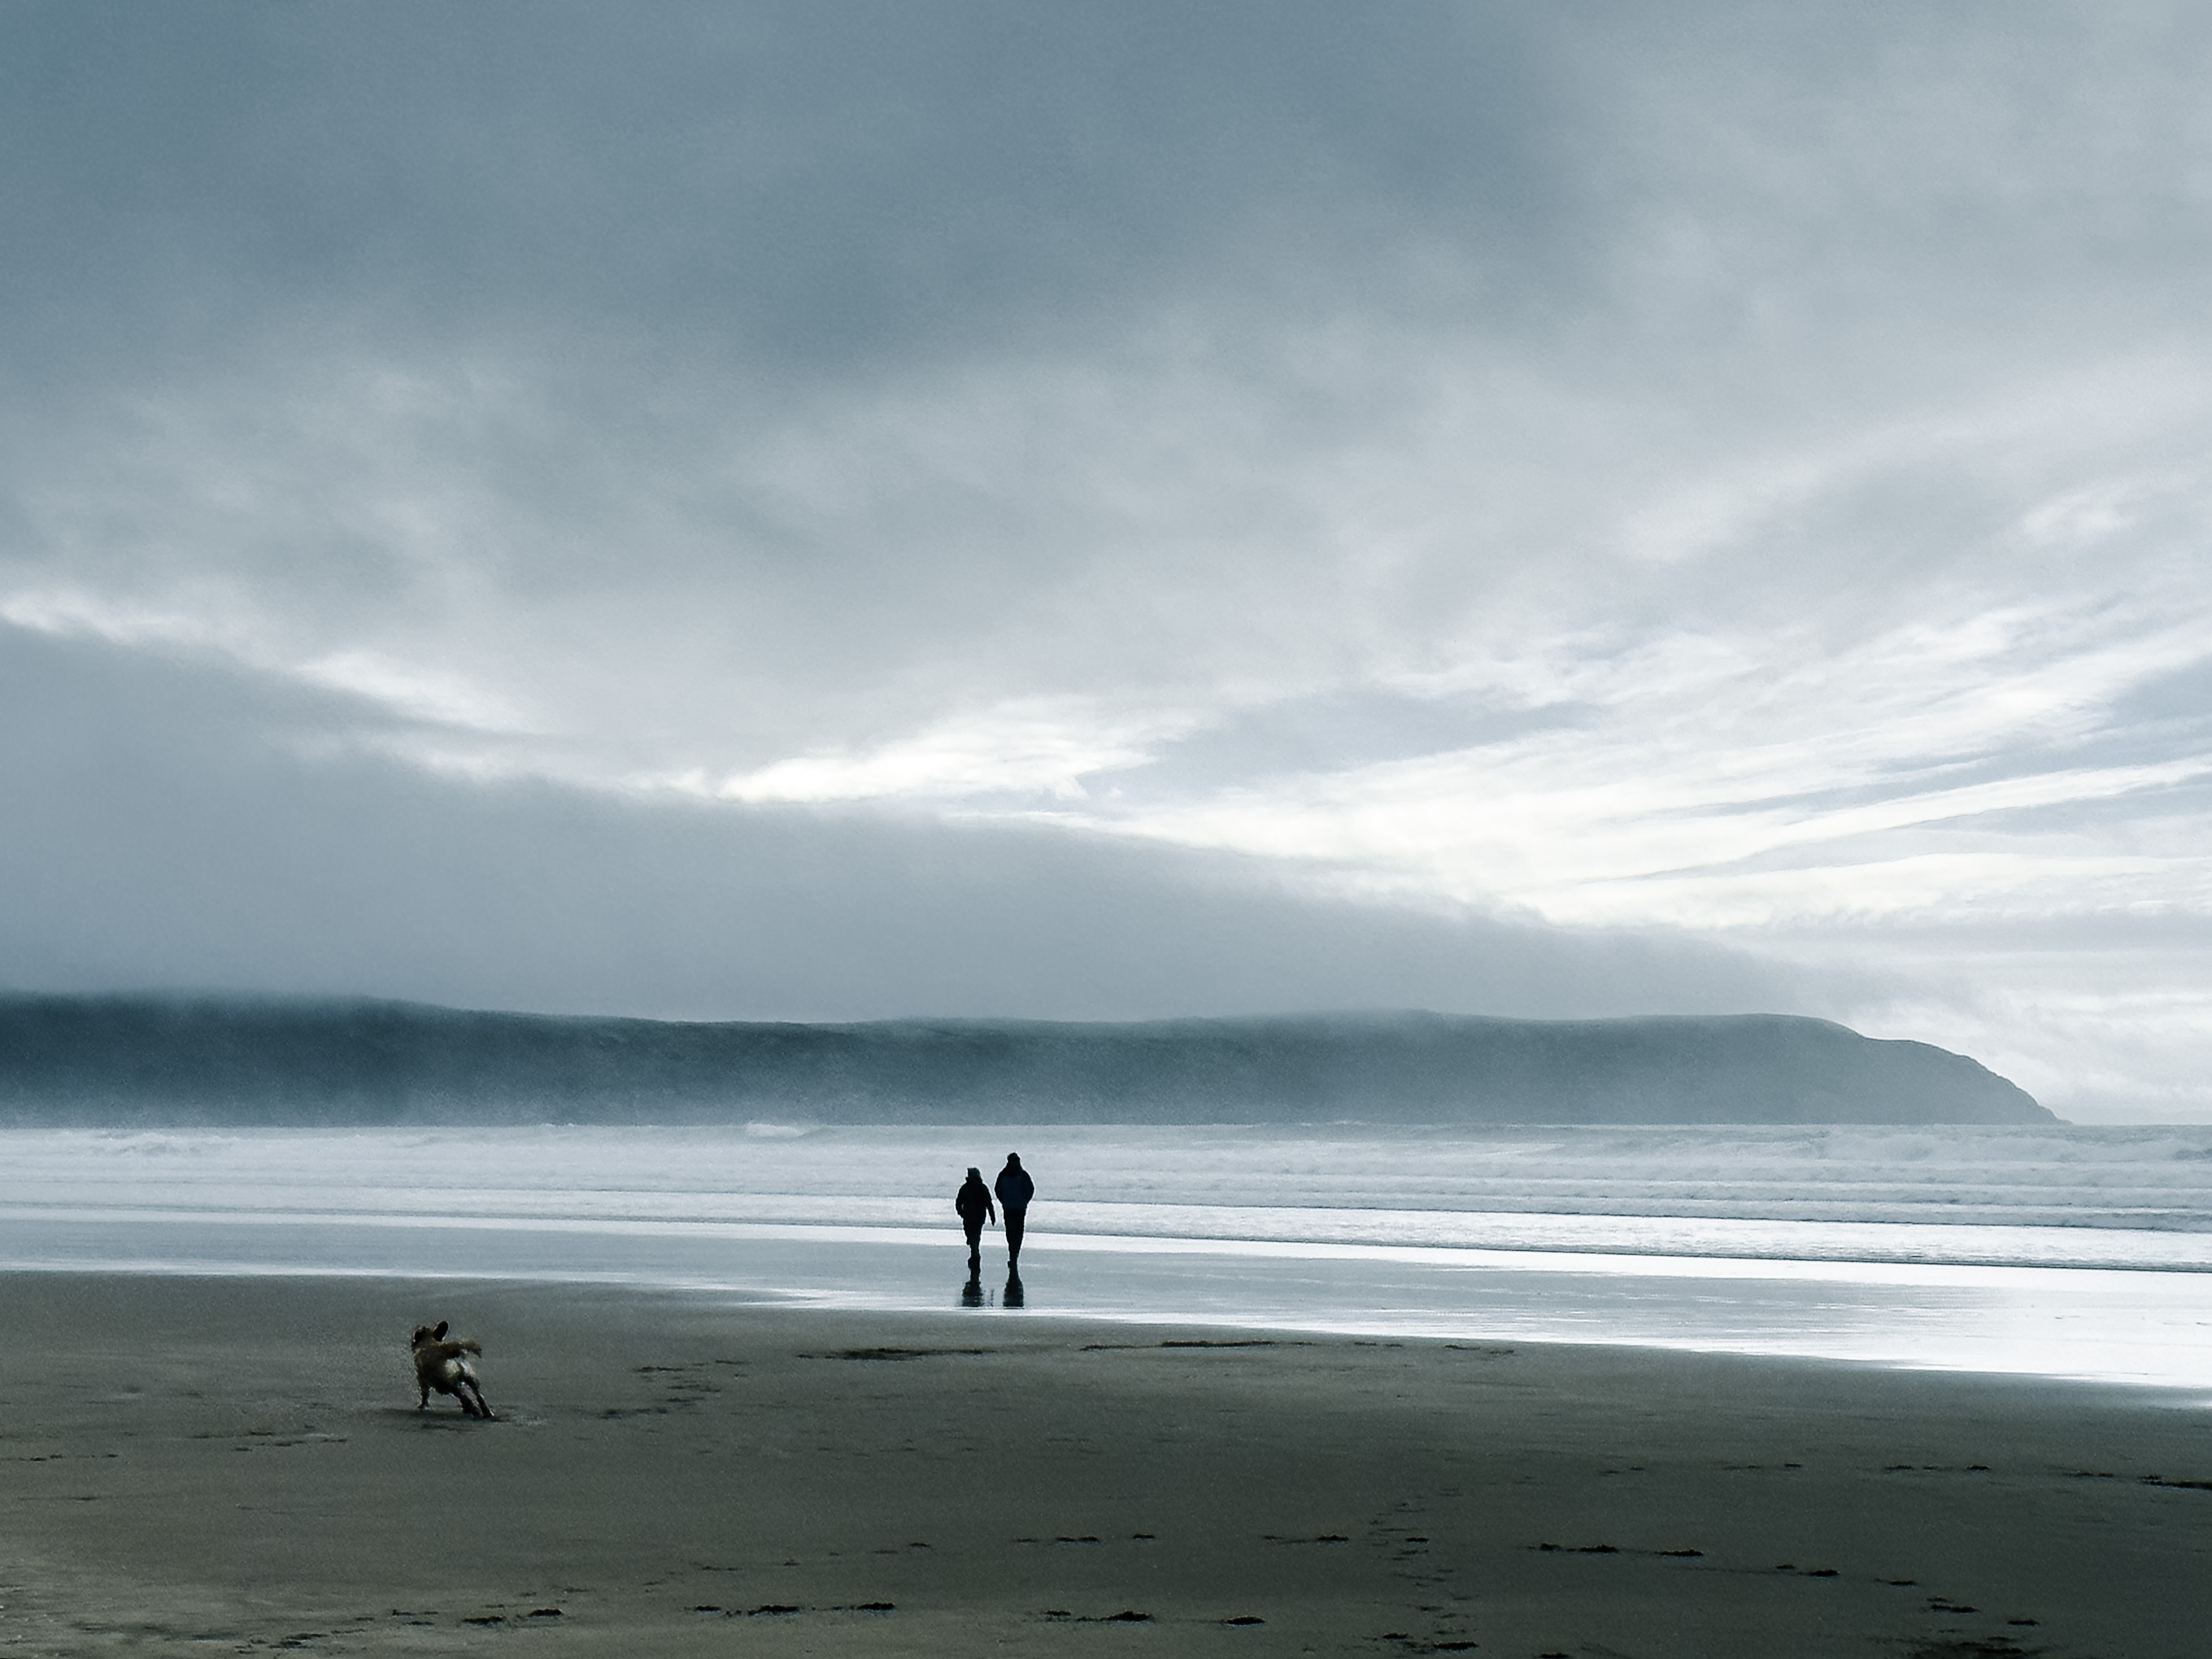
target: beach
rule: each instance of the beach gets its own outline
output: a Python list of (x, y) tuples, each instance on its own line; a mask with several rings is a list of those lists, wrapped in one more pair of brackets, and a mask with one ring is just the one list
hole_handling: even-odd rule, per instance
[[(1, 1275), (0, 1648), (40, 1655), (302, 1650), (329, 1653), (1262, 1654), (1465, 1651), (1581, 1659), (1849, 1655), (2195, 1656), (2212, 1620), (2212, 1415), (2188, 1392), (1746, 1357), (1546, 1343), (1371, 1340), (976, 1312), (836, 1311), (627, 1286), (321, 1277), (22, 1273)], [(404, 1336), (438, 1318), (480, 1341), (494, 1423), (467, 1421), (447, 1399), (417, 1412)]]
[[(2212, 1131), (1771, 1131), (1736, 1127), (1589, 1132), (1547, 1127), (1414, 1135), (1345, 1126), (1279, 1128), (1027, 1128), (1008, 1139), (1050, 1183), (1030, 1218), (1029, 1316), (1272, 1330), (1279, 1334), (1651, 1346), (2191, 1389), (2212, 1383)], [(0, 1270), (528, 1280), (625, 1285), (855, 1312), (931, 1314), (962, 1308), (964, 1254), (950, 1200), (957, 1174), (998, 1132), (761, 1126), (675, 1128), (399, 1127), (283, 1130), (0, 1130)]]

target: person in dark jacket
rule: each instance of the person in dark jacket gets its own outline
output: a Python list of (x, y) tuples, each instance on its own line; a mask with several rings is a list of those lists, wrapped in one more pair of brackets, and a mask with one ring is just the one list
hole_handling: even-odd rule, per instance
[(1018, 1155), (1010, 1153), (1004, 1169), (996, 1178), (995, 1191), (1003, 1216), (1009, 1253), (1010, 1273), (1018, 1261), (1025, 1223), (1025, 1213), (1034, 1194), (1034, 1182), (1022, 1166)]
[(986, 1220), (997, 1220), (990, 1190), (986, 1187), (977, 1168), (970, 1166), (965, 1181), (956, 1194), (955, 1208), (961, 1218), (968, 1241), (971, 1272), (980, 1267), (980, 1238)]

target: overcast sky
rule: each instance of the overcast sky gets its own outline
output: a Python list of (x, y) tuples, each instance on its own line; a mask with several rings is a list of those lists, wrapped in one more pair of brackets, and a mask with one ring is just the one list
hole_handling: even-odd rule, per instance
[(2072, 1117), (2212, 1118), (2212, 19), (2200, 5), (1200, 4), (17, 4), (0, 9), (0, 986), (361, 992), (488, 1006), (731, 1018), (996, 1013), (1081, 1018), (1373, 1006), (1542, 1015), (1784, 1010), (1971, 1052)]

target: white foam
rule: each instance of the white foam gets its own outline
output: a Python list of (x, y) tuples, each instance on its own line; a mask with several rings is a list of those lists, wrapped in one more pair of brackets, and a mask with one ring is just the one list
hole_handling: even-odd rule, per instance
[(945, 1262), (962, 1249), (950, 1199), (962, 1171), (1015, 1146), (1041, 1180), (1025, 1261), (1033, 1265), (1028, 1310), (1392, 1334), (1607, 1341), (2188, 1385), (2212, 1382), (2212, 1129), (1521, 1129), (810, 1128), (765, 1124), (711, 1129), (567, 1127), (173, 1132), (0, 1131), (0, 1267), (146, 1272), (428, 1273), (644, 1284), (847, 1306), (954, 1306)]

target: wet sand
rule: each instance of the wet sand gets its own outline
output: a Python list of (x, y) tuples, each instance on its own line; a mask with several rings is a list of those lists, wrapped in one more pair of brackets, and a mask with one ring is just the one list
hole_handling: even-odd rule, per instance
[[(24, 1274), (0, 1281), (0, 1650), (42, 1654), (320, 1653), (1266, 1655), (1449, 1652), (1582, 1659), (1815, 1659), (1815, 1656), (2191, 1659), (2212, 1650), (2212, 1409), (2170, 1393), (1592, 1347), (1308, 1340), (996, 1315), (796, 1312), (611, 1289), (481, 1283)], [(403, 1340), (410, 1325), (442, 1317), (481, 1341), (495, 1423), (467, 1422), (447, 1400), (418, 1413)]]

